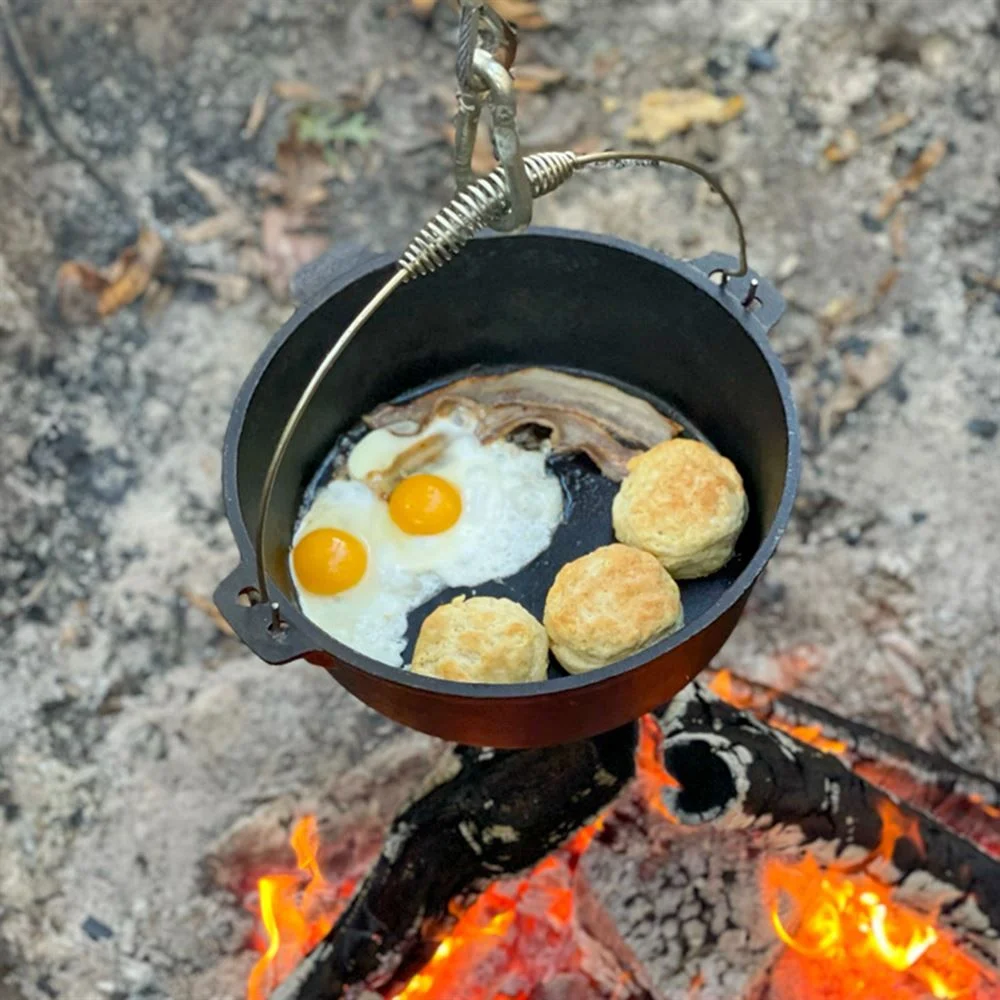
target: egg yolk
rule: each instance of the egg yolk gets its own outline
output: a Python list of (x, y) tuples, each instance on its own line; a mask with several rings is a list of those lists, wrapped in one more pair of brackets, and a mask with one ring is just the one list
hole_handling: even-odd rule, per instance
[(315, 594), (330, 596), (340, 593), (356, 585), (364, 576), (367, 565), (367, 551), (361, 540), (346, 532), (329, 528), (321, 528), (306, 534), (294, 547), (292, 557), (296, 577), (303, 588)]
[(412, 535), (431, 535), (441, 533), (451, 528), (459, 519), (462, 509), (461, 495), (456, 487), (443, 478), (430, 474), (418, 474), (406, 478), (396, 486), (389, 499), (389, 510), (391, 518), (402, 531)]

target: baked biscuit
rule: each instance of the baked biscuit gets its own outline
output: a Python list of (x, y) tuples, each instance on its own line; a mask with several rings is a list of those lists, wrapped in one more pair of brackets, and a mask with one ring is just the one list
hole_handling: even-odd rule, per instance
[(559, 571), (547, 596), (543, 619), (554, 656), (568, 672), (581, 673), (613, 663), (644, 648), (657, 639), (681, 627), (683, 612), (678, 586), (654, 557), (638, 549), (611, 543), (567, 564)]
[(614, 530), (618, 540), (653, 554), (670, 574), (677, 579), (689, 579), (707, 576), (722, 567), (731, 557), (748, 515), (748, 502), (741, 477), (732, 462), (701, 442), (689, 439), (673, 439), (659, 444), (629, 461), (627, 474), (612, 505)]
[(423, 622), (415, 646), (412, 668), (413, 673), (449, 680), (479, 683), (513, 683), (545, 680), (548, 664), (548, 642), (544, 628), (524, 607), (506, 598), (480, 597), (457, 597), (451, 603), (437, 607)]

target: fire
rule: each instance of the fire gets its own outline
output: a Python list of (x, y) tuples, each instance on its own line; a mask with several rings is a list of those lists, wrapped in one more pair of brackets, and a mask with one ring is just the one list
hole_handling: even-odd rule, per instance
[[(867, 875), (848, 875), (823, 869), (808, 855), (795, 864), (769, 859), (764, 868), (764, 888), (770, 899), (770, 920), (779, 939), (801, 956), (817, 961), (813, 968), (819, 979), (835, 973), (847, 996), (882, 996), (891, 991), (890, 973), (903, 973), (914, 979), (938, 999), (966, 997), (981, 983), (978, 968), (935, 923), (891, 902), (887, 889)], [(783, 903), (794, 910), (794, 920), (782, 915)]]
[(290, 842), (295, 854), (297, 871), (272, 874), (258, 879), (258, 904), (251, 909), (262, 921), (265, 937), (256, 942), (263, 953), (251, 972), (247, 987), (247, 1000), (265, 1000), (330, 929), (355, 887), (349, 880), (333, 886), (323, 875), (318, 862), (319, 838), (315, 816), (308, 815), (300, 819), (291, 832)]
[(528, 1000), (536, 985), (563, 971), (580, 967), (581, 954), (572, 928), (576, 901), (573, 886), (574, 872), (580, 857), (603, 824), (601, 818), (579, 831), (566, 846), (543, 860), (523, 878), (503, 880), (490, 885), (467, 910), (456, 914), (457, 921), (448, 935), (441, 941), (422, 971), (389, 996), (397, 1000)]

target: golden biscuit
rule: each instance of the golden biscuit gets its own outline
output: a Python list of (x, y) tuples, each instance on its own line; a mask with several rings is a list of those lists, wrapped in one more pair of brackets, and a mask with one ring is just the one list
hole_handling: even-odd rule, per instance
[(423, 622), (416, 642), (412, 667), (414, 673), (456, 681), (483, 683), (513, 683), (545, 680), (548, 664), (548, 642), (544, 628), (524, 607), (506, 598), (480, 597), (457, 597), (450, 603), (436, 608)]
[(670, 574), (679, 580), (706, 576), (721, 568), (731, 557), (748, 515), (748, 503), (742, 480), (733, 463), (698, 440), (674, 439), (661, 443), (628, 462), (628, 473), (613, 503), (612, 511), (615, 534), (618, 540), (653, 554)]
[(598, 549), (564, 566), (559, 572), (547, 596), (543, 619), (555, 658), (571, 673), (580, 673), (613, 663), (644, 648), (657, 639), (681, 627), (683, 623), (683, 612), (678, 586), (653, 556), (629, 546), (613, 544)]

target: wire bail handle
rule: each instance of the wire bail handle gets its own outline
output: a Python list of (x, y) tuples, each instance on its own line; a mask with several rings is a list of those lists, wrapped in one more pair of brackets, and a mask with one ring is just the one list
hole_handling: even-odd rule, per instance
[(486, 4), (469, 0), (462, 0), (456, 65), (458, 110), (455, 119), (454, 170), (457, 188), (460, 192), (475, 182), (472, 163), (478, 124), (484, 103), (488, 106), (491, 145), (506, 179), (509, 196), (507, 208), (490, 226), (497, 231), (510, 232), (525, 228), (532, 219), (532, 189), (521, 151), (516, 121), (516, 95), (510, 71), (517, 53), (517, 36), (515, 28)]

